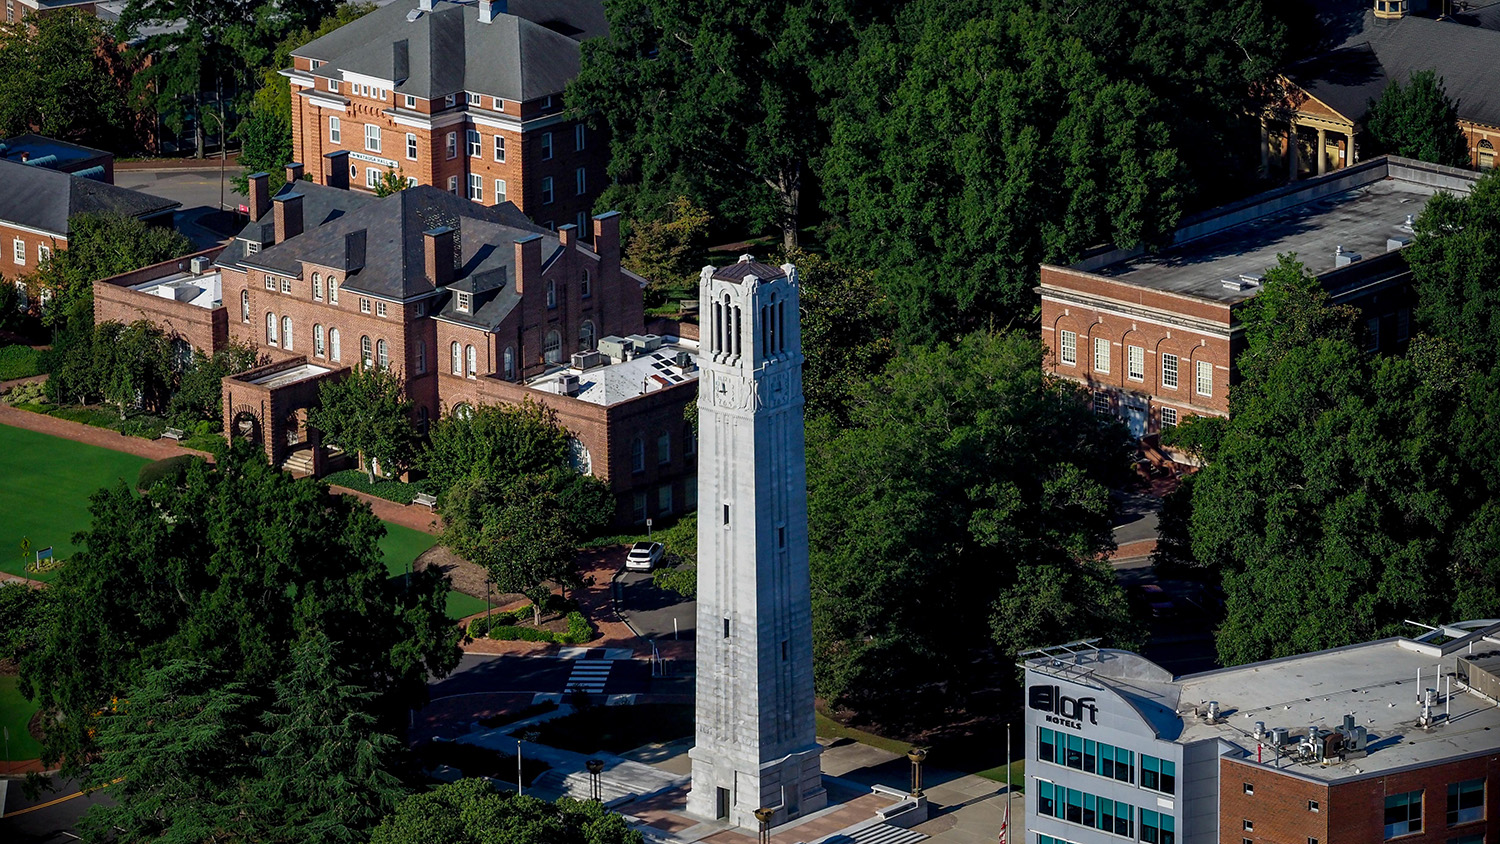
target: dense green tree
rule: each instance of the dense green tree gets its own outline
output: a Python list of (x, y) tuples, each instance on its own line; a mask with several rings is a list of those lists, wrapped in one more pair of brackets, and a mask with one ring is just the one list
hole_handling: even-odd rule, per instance
[(555, 411), (541, 404), (528, 400), (516, 405), (478, 405), (463, 413), (450, 413), (432, 426), (429, 442), (421, 457), (421, 464), (435, 488), (446, 491), (463, 479), (479, 474), (498, 476), (503, 481), (523, 475), (544, 473), (566, 464), (568, 457), (568, 434), (559, 423)]
[(290, 120), (275, 111), (252, 108), (251, 112), (240, 124), (236, 131), (241, 143), (239, 160), (242, 170), (230, 179), (235, 190), (242, 194), (248, 194), (248, 175), (260, 172), (267, 172), (269, 189), (273, 196), (286, 183), (285, 165), (294, 159)]
[(45, 290), (50, 302), (41, 312), (44, 324), (57, 326), (71, 320), (93, 321), (93, 282), (182, 256), (192, 252), (192, 244), (184, 235), (168, 227), (149, 225), (135, 218), (117, 214), (84, 213), (69, 217), (69, 235), (66, 248), (55, 248), (28, 280), (38, 292)]
[(685, 284), (696, 288), (698, 270), (702, 267), (700, 257), (706, 245), (712, 218), (707, 210), (697, 206), (685, 196), (673, 200), (663, 218), (645, 218), (634, 226), (622, 258), (622, 265), (648, 280), (648, 298), (658, 290), (679, 289)]
[(0, 24), (0, 138), (33, 132), (120, 152), (134, 148), (133, 111), (124, 93), (126, 77), (117, 47), (101, 21), (90, 12), (62, 8), (22, 21)]
[(445, 608), (448, 581), (436, 572), (413, 572), (409, 582), (389, 579), (377, 542), (384, 529), (366, 505), (270, 467), (259, 453), (242, 442), (220, 457), (217, 466), (195, 461), (178, 485), (157, 485), (148, 496), (137, 496), (123, 484), (98, 492), (91, 501), (92, 526), (75, 538), (79, 549), (45, 592), (58, 608), (21, 664), (22, 689), (56, 720), (44, 739), (43, 756), (50, 763), (62, 762), (64, 773), (76, 772), (96, 749), (95, 716), (148, 675), (178, 659), (199, 662), (236, 684), (265, 704), (276, 699), (275, 683), (286, 678), (294, 647), (311, 636), (327, 636), (346, 675), (334, 678), (376, 694), (366, 711), (388, 732), (402, 727), (408, 710), (425, 702), (428, 676), (448, 672), (459, 658)]
[(1490, 173), (1480, 179), (1469, 196), (1459, 197), (1441, 192), (1430, 199), (1416, 221), (1413, 243), (1402, 252), (1411, 268), (1418, 295), (1418, 320), (1423, 329), (1455, 343), (1467, 360), (1488, 366), (1500, 344), (1500, 289), (1494, 282), (1500, 275), (1500, 173)]
[(404, 389), (404, 380), (395, 372), (372, 365), (355, 367), (344, 379), (326, 380), (320, 385), (318, 406), (308, 411), (308, 425), (321, 432), (325, 440), (359, 455), (371, 483), (375, 482), (377, 463), (382, 474), (400, 474), (410, 466), (416, 453), (417, 433), (412, 422), (413, 404)]
[(1432, 70), (1414, 72), (1404, 87), (1394, 79), (1378, 100), (1371, 101), (1369, 115), (1364, 122), (1375, 150), (1449, 166), (1466, 167), (1471, 163), (1467, 141), (1458, 123), (1457, 104), (1447, 96), (1442, 79)]
[(91, 325), (76, 319), (59, 332), (49, 357), (51, 374), (45, 388), (52, 401), (86, 404), (101, 400), (114, 404), (123, 420), (129, 408), (139, 407), (158, 412), (166, 406), (182, 375), (183, 363), (179, 356), (180, 345), (151, 323), (142, 320), (126, 325), (112, 321)]
[[(37, 631), (46, 621), (38, 614), (47, 610), (40, 590), (24, 583), (0, 582), (0, 661), (16, 661), (35, 644)], [(22, 554), (23, 558), (31, 558), (29, 549)]]
[(643, 844), (642, 834), (629, 828), (623, 817), (592, 801), (582, 802), (562, 797), (554, 805), (532, 797), (497, 793), (484, 779), (465, 779), (408, 797), (379, 824), (370, 841), (375, 844), (502, 844)]
[(809, 499), (816, 669), (820, 695), (890, 723), (910, 723), (972, 691), (970, 660), (992, 647), (995, 659), (1009, 661), (1021, 648), (1090, 635), (1129, 645), (1134, 634), (1124, 597), (1102, 555), (1112, 549), (1110, 487), (1126, 478), (1129, 437), (1117, 421), (1094, 414), (1079, 387), (1043, 374), (1041, 344), (1019, 333), (970, 335), (957, 344), (909, 350), (893, 360), (881, 375), (858, 388), (847, 425), (828, 418), (809, 424)]
[(811, 418), (828, 414), (840, 420), (847, 418), (853, 394), (871, 373), (880, 371), (894, 353), (895, 318), (889, 298), (869, 270), (806, 252), (795, 252), (787, 258), (798, 267), (799, 283), (801, 346), (805, 357), (802, 382), (807, 416)]
[(169, 404), (171, 416), (180, 421), (220, 421), (223, 413), (222, 398), (222, 379), (245, 371), (261, 363), (261, 356), (253, 346), (231, 341), (210, 356), (199, 350), (194, 351), (191, 364), (183, 374)]

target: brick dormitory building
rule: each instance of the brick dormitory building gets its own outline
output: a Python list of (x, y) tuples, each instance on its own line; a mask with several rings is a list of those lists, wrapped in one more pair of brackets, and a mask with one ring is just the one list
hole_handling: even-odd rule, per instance
[(1330, 293), (1335, 302), (1357, 306), (1363, 316), (1369, 350), (1398, 350), (1409, 338), (1414, 301), (1402, 248), (1411, 241), (1411, 222), (1435, 192), (1469, 193), (1476, 173), (1393, 157), (1381, 157), (1249, 198), (1184, 220), (1166, 248), (1151, 253), (1142, 248), (1101, 250), (1070, 266), (1042, 265), (1040, 279), (1042, 338), (1050, 350), (1045, 366), (1049, 372), (1079, 382), (1093, 391), (1095, 410), (1120, 416), (1137, 438), (1153, 435), (1191, 415), (1227, 416), (1229, 392), (1235, 380), (1234, 357), (1245, 345), (1237, 313), (1259, 290), (1266, 271), (1277, 264), (1279, 254), (1294, 254)]
[(96, 320), (151, 320), (194, 348), (210, 353), (231, 341), (252, 344), (272, 363), (224, 380), (224, 422), (227, 434), (260, 442), (273, 463), (317, 475), (330, 470), (338, 457), (305, 422), (322, 380), (343, 377), (352, 366), (377, 366), (399, 372), (415, 407), (413, 422), (422, 430), (435, 418), (483, 404), (514, 404), (529, 399), (553, 408), (571, 434), (575, 467), (603, 479), (619, 497), (618, 521), (628, 523), (696, 508), (696, 441), (682, 411), (697, 396), (696, 338), (645, 334), (641, 279), (621, 269), (618, 218), (613, 212), (591, 219), (593, 246), (583, 245), (578, 228), (566, 223), (554, 233), (530, 221), (511, 204), (484, 206), (428, 186), (416, 186), (382, 199), (341, 184), (348, 152), (326, 155), (329, 185), (300, 180), (301, 165), (288, 165), (288, 184), (271, 197), (265, 173), (250, 177), (251, 222), (222, 251), (174, 261), (95, 283)]
[[(563, 88), (579, 71), (580, 40), (606, 32), (601, 3), (548, 3), (541, 0), (397, 0), (293, 51), (294, 66), (282, 72), (293, 86), (293, 155), (300, 161), (319, 161), (327, 152), (348, 151), (347, 174), (354, 189), (370, 188), (388, 171), (396, 171), (413, 184), (432, 185), (486, 206), (508, 201), (549, 230), (570, 222), (589, 237), (588, 214), (605, 184), (606, 142), (563, 112)], [(327, 184), (325, 173), (314, 173), (314, 180)]]
[(1500, 840), (1500, 813), (1489, 809), (1500, 782), (1500, 623), (1484, 620), (1433, 627), (1412, 638), (1400, 637), (1178, 677), (1140, 655), (1079, 642), (1021, 654), (1026, 686), (1026, 844), (1099, 844), (1140, 841), (1155, 844), (1358, 844), (1395, 840), (1404, 844), (1483, 844)]

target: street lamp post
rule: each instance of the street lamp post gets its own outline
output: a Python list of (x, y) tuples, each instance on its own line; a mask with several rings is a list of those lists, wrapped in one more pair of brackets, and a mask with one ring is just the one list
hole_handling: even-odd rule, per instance
[(596, 802), (602, 803), (602, 790), (600, 776), (604, 767), (604, 761), (594, 758), (586, 761), (585, 765), (587, 770), (590, 775), (591, 789), (591, 799)]
[(916, 797), (922, 797), (921, 767), (927, 755), (927, 750), (915, 747), (909, 750), (907, 756), (912, 765), (911, 796)]
[(522, 740), (517, 738), (517, 781), (518, 795), (524, 795), (523, 785), (522, 750)]
[[(216, 113), (211, 109), (206, 112), (202, 112), (214, 118), (218, 123), (220, 130), (221, 163), (220, 174), (220, 194), (219, 211), (224, 211), (225, 173), (227, 154), (227, 140), (225, 122), (222, 113)], [(222, 100), (219, 104), (222, 110)], [(201, 132), (201, 118), (199, 122)]]
[(754, 814), (759, 822), (759, 833), (758, 844), (769, 844), (770, 838), (769, 830), (771, 821), (775, 813), (775, 809), (762, 807), (755, 810)]

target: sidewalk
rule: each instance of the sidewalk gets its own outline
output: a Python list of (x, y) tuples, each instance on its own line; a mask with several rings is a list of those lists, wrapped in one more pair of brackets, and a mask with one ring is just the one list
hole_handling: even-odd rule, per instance
[[(610, 648), (629, 648), (637, 658), (649, 657), (649, 649), (615, 613), (611, 598), (612, 578), (623, 562), (624, 547), (583, 551), (578, 558), (578, 566), (585, 585), (571, 593), (583, 612), (594, 624), (601, 636), (581, 645), (567, 646), (551, 643), (478, 639), (461, 646), (466, 653), (495, 655), (536, 656), (552, 656), (565, 647)], [(495, 609), (516, 609), (526, 601), (517, 601)], [(470, 619), (463, 619), (465, 626)]]

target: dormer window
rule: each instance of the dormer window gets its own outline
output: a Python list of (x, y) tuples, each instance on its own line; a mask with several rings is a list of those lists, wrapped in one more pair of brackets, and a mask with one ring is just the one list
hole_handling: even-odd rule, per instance
[(321, 67), (325, 62), (321, 60), (313, 59), (311, 61), (311, 69), (315, 70)]
[(466, 93), (466, 98), (467, 104), (476, 107), (481, 105), (481, 95), (474, 93)]
[(328, 90), (333, 93), (339, 93), (339, 84), (338, 80), (332, 79), (328, 79)]
[(450, 108), (454, 107), (456, 104), (456, 94), (447, 94), (444, 99), (444, 103), (445, 107)]
[(246, 248), (246, 254), (257, 254), (260, 250), (260, 243), (253, 241), (247, 241)]
[(458, 311), (464, 313), (470, 313), (471, 307), (471, 294), (466, 292), (457, 292), (456, 297), (455, 306)]

